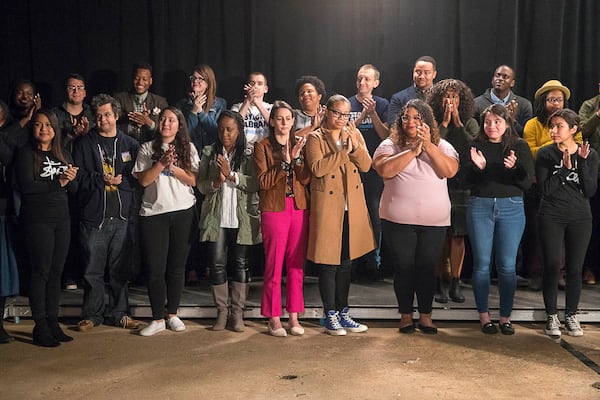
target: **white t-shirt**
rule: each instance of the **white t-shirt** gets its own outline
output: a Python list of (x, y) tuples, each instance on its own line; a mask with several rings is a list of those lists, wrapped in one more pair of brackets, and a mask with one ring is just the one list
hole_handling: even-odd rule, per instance
[[(250, 105), (249, 109), (244, 118), (244, 131), (248, 144), (251, 145), (259, 141), (268, 136), (269, 132), (268, 120), (265, 120), (259, 109), (254, 105)], [(231, 110), (237, 112), (241, 109), (243, 103), (238, 103), (232, 106)], [(267, 103), (263, 101), (262, 104), (265, 109), (270, 112), (272, 108), (272, 104)]]
[[(140, 216), (151, 216), (176, 211), (185, 210), (193, 206), (196, 200), (191, 186), (185, 184), (173, 176), (168, 169), (164, 169), (160, 174), (157, 180), (146, 187), (144, 189), (140, 211)], [(141, 172), (146, 170), (154, 164), (152, 157), (153, 152), (152, 147), (152, 141), (143, 143), (139, 151), (133, 170), (133, 175), (137, 178), (137, 172)], [(199, 163), (199, 155), (194, 145), (190, 142), (191, 169), (194, 173), (198, 171)], [(168, 148), (168, 144), (162, 144), (163, 151)]]

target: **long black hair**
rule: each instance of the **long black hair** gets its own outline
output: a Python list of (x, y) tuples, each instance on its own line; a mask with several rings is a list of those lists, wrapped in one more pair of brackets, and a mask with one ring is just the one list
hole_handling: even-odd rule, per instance
[[(39, 144), (34, 135), (34, 124), (35, 120), (38, 115), (43, 115), (47, 117), (54, 131), (54, 137), (52, 140), (50, 148), (50, 152), (54, 158), (66, 165), (69, 164), (64, 154), (62, 144), (62, 135), (57, 116), (54, 112), (48, 109), (40, 109), (35, 112), (31, 119), (32, 123), (31, 123), (29, 140), (31, 145), (34, 150), (38, 149)], [(34, 166), (35, 170), (39, 170), (42, 162), (42, 158), (39, 151), (34, 151)]]
[[(229, 110), (224, 110), (219, 116), (217, 122), (218, 126), (218, 130), (220, 130), (220, 123), (225, 118), (232, 118), (236, 123), (238, 131), (238, 135), (235, 145), (233, 158), (230, 162), (230, 167), (232, 171), (239, 171), (246, 147), (247, 143), (244, 128), (244, 118), (237, 112)], [(223, 145), (219, 135), (217, 135), (217, 139), (214, 144), (214, 150), (215, 156), (223, 153)]]
[[(175, 146), (175, 150), (179, 167), (188, 172), (191, 172), (191, 160), (190, 143), (191, 141), (189, 132), (187, 128), (187, 124), (182, 112), (178, 108), (171, 106), (163, 109), (159, 116), (159, 121), (163, 118), (165, 111), (170, 111), (175, 114), (178, 120), (178, 131), (174, 139), (173, 144)], [(164, 154), (162, 147), (163, 144), (160, 129), (155, 132), (152, 144), (152, 148), (154, 157), (158, 157), (157, 160)]]
[(493, 114), (503, 119), (506, 123), (506, 130), (503, 134), (501, 140), (504, 152), (514, 147), (520, 138), (517, 133), (514, 127), (513, 120), (509, 111), (505, 106), (498, 104), (492, 104), (485, 109), (481, 114), (480, 119), (480, 130), (476, 140), (482, 142), (488, 142), (490, 138), (485, 134), (484, 125), (485, 117), (489, 114)]

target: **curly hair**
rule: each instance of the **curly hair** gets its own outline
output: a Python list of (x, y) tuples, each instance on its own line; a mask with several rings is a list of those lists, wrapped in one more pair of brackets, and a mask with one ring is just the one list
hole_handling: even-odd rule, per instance
[[(175, 152), (177, 156), (177, 160), (180, 167), (187, 172), (191, 172), (191, 160), (190, 143), (191, 141), (185, 118), (182, 113), (178, 108), (171, 106), (163, 109), (159, 116), (159, 121), (162, 119), (166, 111), (171, 111), (177, 117), (178, 123), (178, 131), (174, 139), (173, 143), (175, 147)], [(162, 137), (159, 129), (157, 129), (152, 142), (153, 160), (155, 157), (157, 162), (164, 153), (162, 146)]]
[(484, 130), (485, 124), (484, 125), (485, 119), (488, 114), (492, 114), (501, 118), (506, 122), (506, 131), (503, 133), (501, 141), (505, 152), (509, 149), (514, 147), (517, 142), (520, 138), (515, 129), (513, 122), (514, 122), (507, 108), (499, 104), (492, 104), (482, 111), (480, 118), (480, 130), (478, 135), (475, 140), (482, 142), (488, 142), (489, 139)]
[(438, 82), (427, 92), (427, 103), (431, 106), (436, 120), (439, 124), (443, 119), (445, 109), (443, 103), (443, 99), (445, 94), (450, 91), (454, 91), (458, 93), (460, 99), (459, 110), (459, 115), (462, 121), (464, 122), (473, 116), (475, 111), (474, 97), (470, 88), (462, 81), (455, 79), (446, 79)]
[(316, 76), (306, 75), (297, 79), (295, 85), (295, 92), (298, 97), (299, 91), (301, 87), (305, 84), (310, 84), (314, 86), (318, 94), (325, 98), (326, 93), (325, 86), (322, 80)]
[(389, 138), (397, 145), (401, 147), (407, 146), (410, 140), (410, 139), (403, 130), (401, 117), (404, 115), (409, 108), (415, 109), (421, 116), (423, 122), (429, 126), (430, 130), (431, 142), (437, 146), (441, 140), (437, 123), (434, 118), (432, 109), (427, 103), (419, 99), (413, 99), (408, 101), (401, 111), (398, 115), (390, 130)]

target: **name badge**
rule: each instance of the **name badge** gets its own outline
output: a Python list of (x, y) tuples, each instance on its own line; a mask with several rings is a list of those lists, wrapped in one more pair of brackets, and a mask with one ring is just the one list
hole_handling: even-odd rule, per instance
[(121, 153), (122, 162), (124, 163), (132, 161), (132, 159), (131, 155), (129, 151)]

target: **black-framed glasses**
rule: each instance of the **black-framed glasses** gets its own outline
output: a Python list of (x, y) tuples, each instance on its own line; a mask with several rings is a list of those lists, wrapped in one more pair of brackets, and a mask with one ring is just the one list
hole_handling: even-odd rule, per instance
[(564, 98), (558, 98), (548, 97), (546, 100), (548, 103), (559, 104), (564, 102)]
[(351, 114), (349, 113), (346, 114), (336, 110), (329, 108), (327, 109), (332, 112), (335, 118), (342, 119), (349, 119)]
[(205, 77), (199, 76), (190, 75), (189, 78), (190, 82), (192, 82), (192, 83), (196, 81), (200, 82), (201, 81), (206, 81)]
[(85, 86), (81, 85), (68, 85), (66, 86), (67, 90), (72, 91), (81, 91), (85, 90)]

